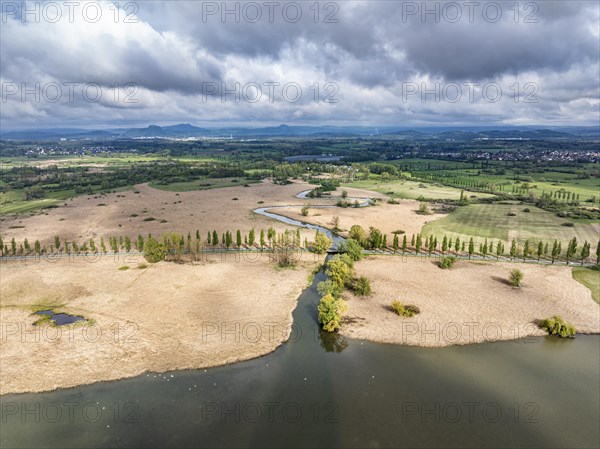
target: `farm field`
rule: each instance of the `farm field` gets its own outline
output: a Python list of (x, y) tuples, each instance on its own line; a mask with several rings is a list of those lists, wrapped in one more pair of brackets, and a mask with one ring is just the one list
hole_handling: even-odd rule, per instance
[[(425, 182), (419, 182), (407, 180), (396, 180), (383, 182), (377, 177), (373, 177), (367, 180), (361, 180), (343, 185), (362, 189), (371, 190), (396, 198), (403, 198), (416, 200), (422, 198), (429, 200), (442, 199), (449, 199), (456, 200), (460, 199), (461, 189)], [(495, 196), (487, 193), (471, 192), (465, 190), (466, 197), (486, 198)]]
[[(589, 220), (571, 220), (559, 217), (554, 214), (530, 205), (506, 204), (473, 204), (460, 207), (442, 219), (427, 223), (422, 230), (422, 234), (429, 235), (466, 238), (475, 237), (510, 241), (515, 238), (521, 244), (527, 239), (534, 241), (542, 240), (546, 241), (561, 240), (564, 249), (571, 238), (576, 237), (580, 244), (587, 240), (595, 249), (600, 233), (600, 223)], [(566, 222), (574, 225), (572, 227), (564, 226)], [(511, 217), (508, 213), (517, 215)], [(524, 212), (527, 208), (531, 212)]]

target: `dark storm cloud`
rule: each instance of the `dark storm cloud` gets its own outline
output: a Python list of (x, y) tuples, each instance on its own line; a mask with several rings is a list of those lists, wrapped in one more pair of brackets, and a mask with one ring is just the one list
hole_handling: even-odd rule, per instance
[[(292, 7), (286, 16), (282, 9), (291, 2), (280, 1), (270, 22), (266, 3), (257, 1), (263, 16), (254, 24), (243, 14), (244, 3), (239, 3), (239, 24), (231, 13), (223, 18), (220, 11), (207, 15), (207, 8), (223, 8), (223, 2), (136, 2), (138, 24), (116, 23), (105, 15), (98, 25), (84, 22), (25, 23), (4, 16), (1, 30), (0, 79), (13, 82), (94, 82), (105, 86), (133, 83), (140, 89), (140, 103), (134, 106), (114, 105), (116, 118), (134, 113), (148, 121), (163, 120), (281, 120), (285, 119), (392, 122), (397, 120), (444, 121), (505, 120), (542, 121), (546, 118), (567, 117), (572, 106), (583, 117), (582, 109), (588, 108), (590, 122), (598, 116), (599, 3), (551, 1), (520, 2), (517, 17), (513, 1), (499, 2), (503, 16), (496, 22), (482, 13), (484, 6), (495, 2), (480, 1), (471, 21), (466, 2), (432, 2), (356, 1), (319, 3), (317, 18), (313, 2), (299, 2), (303, 17), (295, 22)], [(542, 104), (515, 109), (514, 104), (442, 104), (427, 101), (410, 105), (398, 104), (403, 82), (482, 82), (508, 79), (538, 83)], [(297, 103), (260, 103), (221, 101), (205, 104), (206, 83), (211, 83), (209, 93), (218, 100), (225, 84), (272, 81), (305, 83), (305, 94), (312, 83), (336, 82), (340, 101), (337, 105), (312, 104), (307, 94)], [(4, 117), (34, 121), (41, 117), (63, 119), (93, 117), (111, 110), (109, 102), (87, 107), (85, 102), (74, 105), (33, 104), (17, 105), (5, 106)], [(454, 6), (461, 8), (462, 18), (455, 22), (440, 13)], [(422, 7), (439, 13), (422, 15)], [(237, 3), (229, 3), (230, 11)]]

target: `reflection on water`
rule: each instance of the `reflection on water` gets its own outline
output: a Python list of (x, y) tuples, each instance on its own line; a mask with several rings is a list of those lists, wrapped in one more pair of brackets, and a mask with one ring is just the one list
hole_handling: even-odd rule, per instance
[(56, 313), (52, 310), (43, 310), (33, 313), (35, 314), (45, 316), (49, 316), (52, 321), (57, 325), (61, 325), (72, 324), (79, 321), (86, 321), (84, 317), (80, 316), (72, 315), (64, 313)]
[(319, 336), (320, 344), (323, 349), (327, 352), (332, 352), (339, 353), (348, 347), (349, 343), (347, 338), (340, 334), (336, 332), (331, 333), (321, 330), (320, 329)]

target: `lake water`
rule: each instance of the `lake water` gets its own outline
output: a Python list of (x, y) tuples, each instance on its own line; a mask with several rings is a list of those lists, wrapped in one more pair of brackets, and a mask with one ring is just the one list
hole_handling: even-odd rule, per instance
[(435, 448), (600, 447), (599, 419), (600, 387), (600, 336), (578, 336), (574, 341), (546, 338), (433, 349), (378, 344), (321, 334), (316, 321), (317, 281), (325, 279), (321, 273), (310, 288), (304, 291), (293, 314), (294, 324), (291, 340), (270, 354), (253, 360), (211, 369), (147, 375), (47, 393), (1, 396), (2, 408), (0, 442), (2, 447), (312, 447), (418, 447)]

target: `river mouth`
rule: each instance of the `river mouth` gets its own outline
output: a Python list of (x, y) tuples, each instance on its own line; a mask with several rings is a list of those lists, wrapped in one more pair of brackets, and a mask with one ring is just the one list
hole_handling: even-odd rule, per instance
[[(44, 322), (48, 320), (59, 326), (73, 324), (77, 322), (83, 321), (87, 321), (84, 317), (80, 316), (63, 313), (56, 313), (51, 309), (46, 310), (41, 310), (33, 313), (36, 315), (41, 315)], [(39, 326), (39, 323), (35, 324)]]

